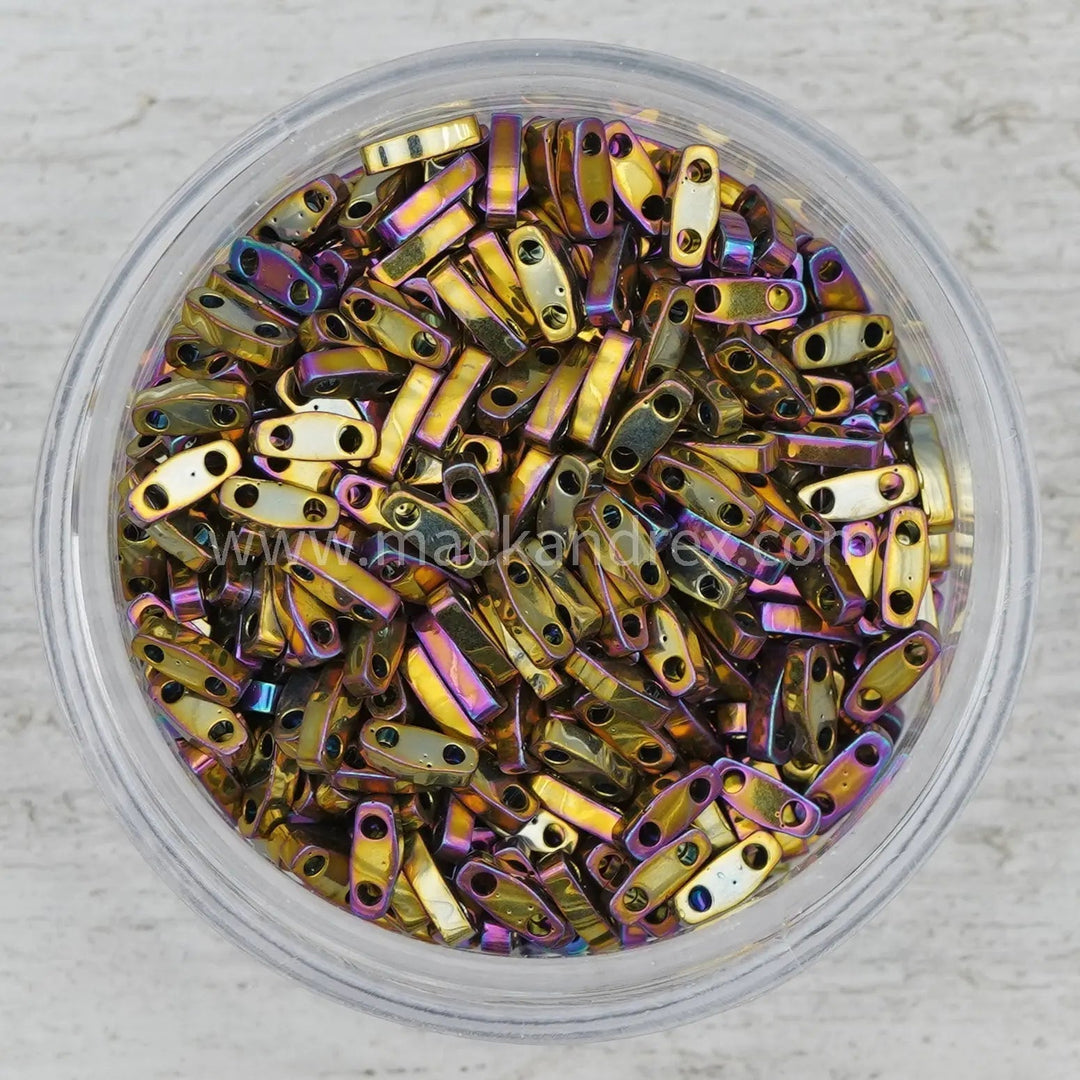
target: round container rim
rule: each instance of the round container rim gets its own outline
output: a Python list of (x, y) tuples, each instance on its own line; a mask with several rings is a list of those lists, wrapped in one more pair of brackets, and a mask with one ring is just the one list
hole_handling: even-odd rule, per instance
[[(829, 133), (767, 95), (728, 76), (657, 53), (585, 42), (497, 39), (418, 53), (364, 70), (324, 87), (254, 126), (189, 179), (136, 239), (99, 295), (72, 347), (44, 437), (34, 532), (34, 575), (45, 647), (61, 705), (89, 770), (143, 854), (180, 895), (251, 952), (329, 995), (392, 1019), (492, 1038), (607, 1038), (672, 1026), (752, 996), (793, 973), (853, 929), (890, 898), (933, 848), (984, 772), (1015, 698), (1031, 637), (1039, 553), (1038, 506), (1018, 394), (985, 312), (932, 233), (889, 182)], [(686, 960), (708, 942), (702, 931), (615, 956), (553, 962), (463, 955), (407, 941), (370, 971), (328, 949), (296, 949), (285, 928), (260, 914), (234, 882), (222, 882), (219, 867), (200, 853), (123, 758), (124, 748), (107, 745), (98, 718), (111, 700), (94, 638), (101, 617), (84, 606), (80, 534), (81, 451), (89, 438), (102, 365), (134, 294), (187, 224), (194, 195), (213, 196), (268, 151), (337, 102), (407, 80), (417, 73), (451, 72), (478, 63), (514, 63), (552, 76), (566, 66), (589, 64), (614, 79), (641, 73), (720, 98), (783, 131), (794, 141), (826, 147), (832, 164), (853, 186), (859, 197), (880, 203), (934, 274), (979, 362), (981, 383), (974, 387), (1004, 444), (995, 462), (998, 485), (1010, 495), (1001, 522), (999, 576), (979, 674), (966, 691), (956, 736), (906, 816), (870, 854), (835, 881), (810, 905), (773, 933), (764, 950), (749, 948), (723, 965), (658, 984), (639, 996), (572, 969), (599, 960), (631, 982), (679, 948)], [(477, 971), (504, 995), (504, 1014), (494, 1016), (491, 998), (460, 992), (458, 975), (475, 991)], [(494, 974), (499, 963), (512, 979), (525, 972), (544, 992), (534, 1001)], [(393, 982), (397, 963), (412, 965), (410, 979)], [(386, 951), (365, 939), (373, 954)], [(312, 910), (299, 900), (295, 911)]]

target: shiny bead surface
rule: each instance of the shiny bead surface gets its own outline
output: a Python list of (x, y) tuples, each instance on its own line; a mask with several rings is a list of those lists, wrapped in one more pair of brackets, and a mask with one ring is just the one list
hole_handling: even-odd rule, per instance
[(641, 946), (715, 918), (774, 886), (848, 814), (857, 815), (906, 757), (910, 738), (895, 706), (942, 654), (956, 511), (946, 448), (903, 363), (906, 314), (876, 311), (834, 237), (814, 237), (790, 202), (732, 172), (724, 141), (667, 147), (649, 137), (644, 119), (473, 113), (356, 142), (343, 178), (328, 172), (260, 204), (261, 217), (209, 258), (201, 287), (186, 281), (131, 397), (113, 525), (121, 616), (155, 716), (221, 813), (301, 885), (377, 929), (494, 956), (605, 952)]

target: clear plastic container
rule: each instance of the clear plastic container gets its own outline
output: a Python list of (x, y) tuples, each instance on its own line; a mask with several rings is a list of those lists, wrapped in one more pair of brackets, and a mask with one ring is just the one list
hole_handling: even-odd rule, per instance
[[(182, 896), (233, 941), (323, 993), (389, 1018), (491, 1038), (607, 1038), (679, 1024), (762, 993), (824, 951), (882, 906), (933, 849), (985, 770), (1015, 696), (1031, 633), (1039, 533), (1034, 481), (1015, 389), (987, 316), (926, 226), (884, 179), (826, 132), (747, 85), (661, 55), (585, 43), (500, 41), (420, 53), (349, 77), (266, 119), (189, 179), (140, 236), (94, 305), (71, 352), (46, 432), (36, 524), (36, 575), (44, 638), (61, 703), (88, 768), (147, 859)], [(641, 131), (673, 144), (700, 139), (718, 144), (726, 169), (800, 205), (799, 217), (842, 247), (878, 308), (892, 315), (909, 373), (937, 418), (953, 477), (957, 507), (954, 566), (941, 620), (944, 653), (917, 699), (905, 701), (906, 724), (888, 785), (752, 903), (690, 932), (623, 953), (582, 957), (510, 958), (441, 948), (382, 931), (308, 893), (236, 834), (178, 762), (154, 720), (128, 652), (113, 579), (112, 492), (131, 385), (172, 324), (182, 295), (202, 279), (222, 248), (282, 192), (311, 175), (353, 167), (361, 140), (471, 110), (482, 113), (509, 108), (530, 114), (630, 116)]]

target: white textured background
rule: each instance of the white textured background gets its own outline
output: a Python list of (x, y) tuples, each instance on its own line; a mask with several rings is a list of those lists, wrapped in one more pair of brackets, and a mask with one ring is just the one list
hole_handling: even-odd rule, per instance
[[(995, 1078), (1080, 1076), (1080, 987), (1077, 662), (1080, 359), (1077, 307), (1080, 282), (1080, 11), (1075, 0), (952, 3), (947, 0), (837, 4), (707, 0), (367, 1), (363, 3), (0, 0), (0, 700), (0, 1076), (21, 1078), (358, 1077), (638, 1077)], [(353, 1014), (285, 981), (221, 940), (151, 875), (105, 810), (57, 718), (37, 637), (29, 572), (28, 529), (39, 438), (66, 350), (97, 288), (143, 222), (201, 161), (266, 113), (357, 67), (414, 50), (478, 37), (591, 37), (658, 49), (733, 73), (791, 101), (853, 145), (896, 182), (942, 236), (990, 308), (1022, 390), (1038, 461), (1045, 523), (1045, 572), (1039, 636), (1014, 720), (988, 777), (947, 840), (890, 907), (826, 958), (753, 1005), (676, 1032), (612, 1045), (503, 1048), (412, 1032)]]

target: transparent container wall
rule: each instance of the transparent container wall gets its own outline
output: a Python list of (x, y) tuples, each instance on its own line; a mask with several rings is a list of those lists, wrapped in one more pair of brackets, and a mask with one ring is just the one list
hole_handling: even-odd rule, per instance
[[(1029, 500), (1006, 501), (1008, 490), (1030, 491), (1030, 472), (999, 351), (982, 313), (933, 241), (889, 187), (846, 150), (747, 87), (657, 56), (589, 45), (493, 42), (412, 58), (353, 76), (267, 121), (212, 162), (165, 206), (101, 297), (74, 349), (45, 449), (43, 494), (38, 523), (38, 573), (47, 646), (60, 692), (88, 765), (147, 857), (177, 889), (233, 940), (332, 996), (383, 1015), (491, 1037), (604, 1037), (676, 1023), (756, 994), (807, 961), (886, 900), (931, 848), (980, 775), (1003, 723), (1024, 657), (1038, 534)], [(781, 198), (813, 232), (840, 245), (878, 309), (893, 316), (908, 372), (937, 419), (951, 468), (957, 505), (953, 566), (940, 620), (945, 652), (916, 698), (904, 701), (906, 723), (890, 784), (753, 902), (689, 933), (616, 955), (543, 959), (495, 957), (438, 948), (387, 933), (309, 894), (238, 837), (172, 756), (130, 661), (113, 573), (113, 485), (123, 469), (131, 386), (146, 380), (187, 290), (199, 284), (228, 247), (280, 194), (320, 172), (352, 170), (362, 141), (464, 112), (504, 110), (525, 114), (622, 116), (645, 134), (676, 145), (699, 139), (718, 145), (724, 170)]]

